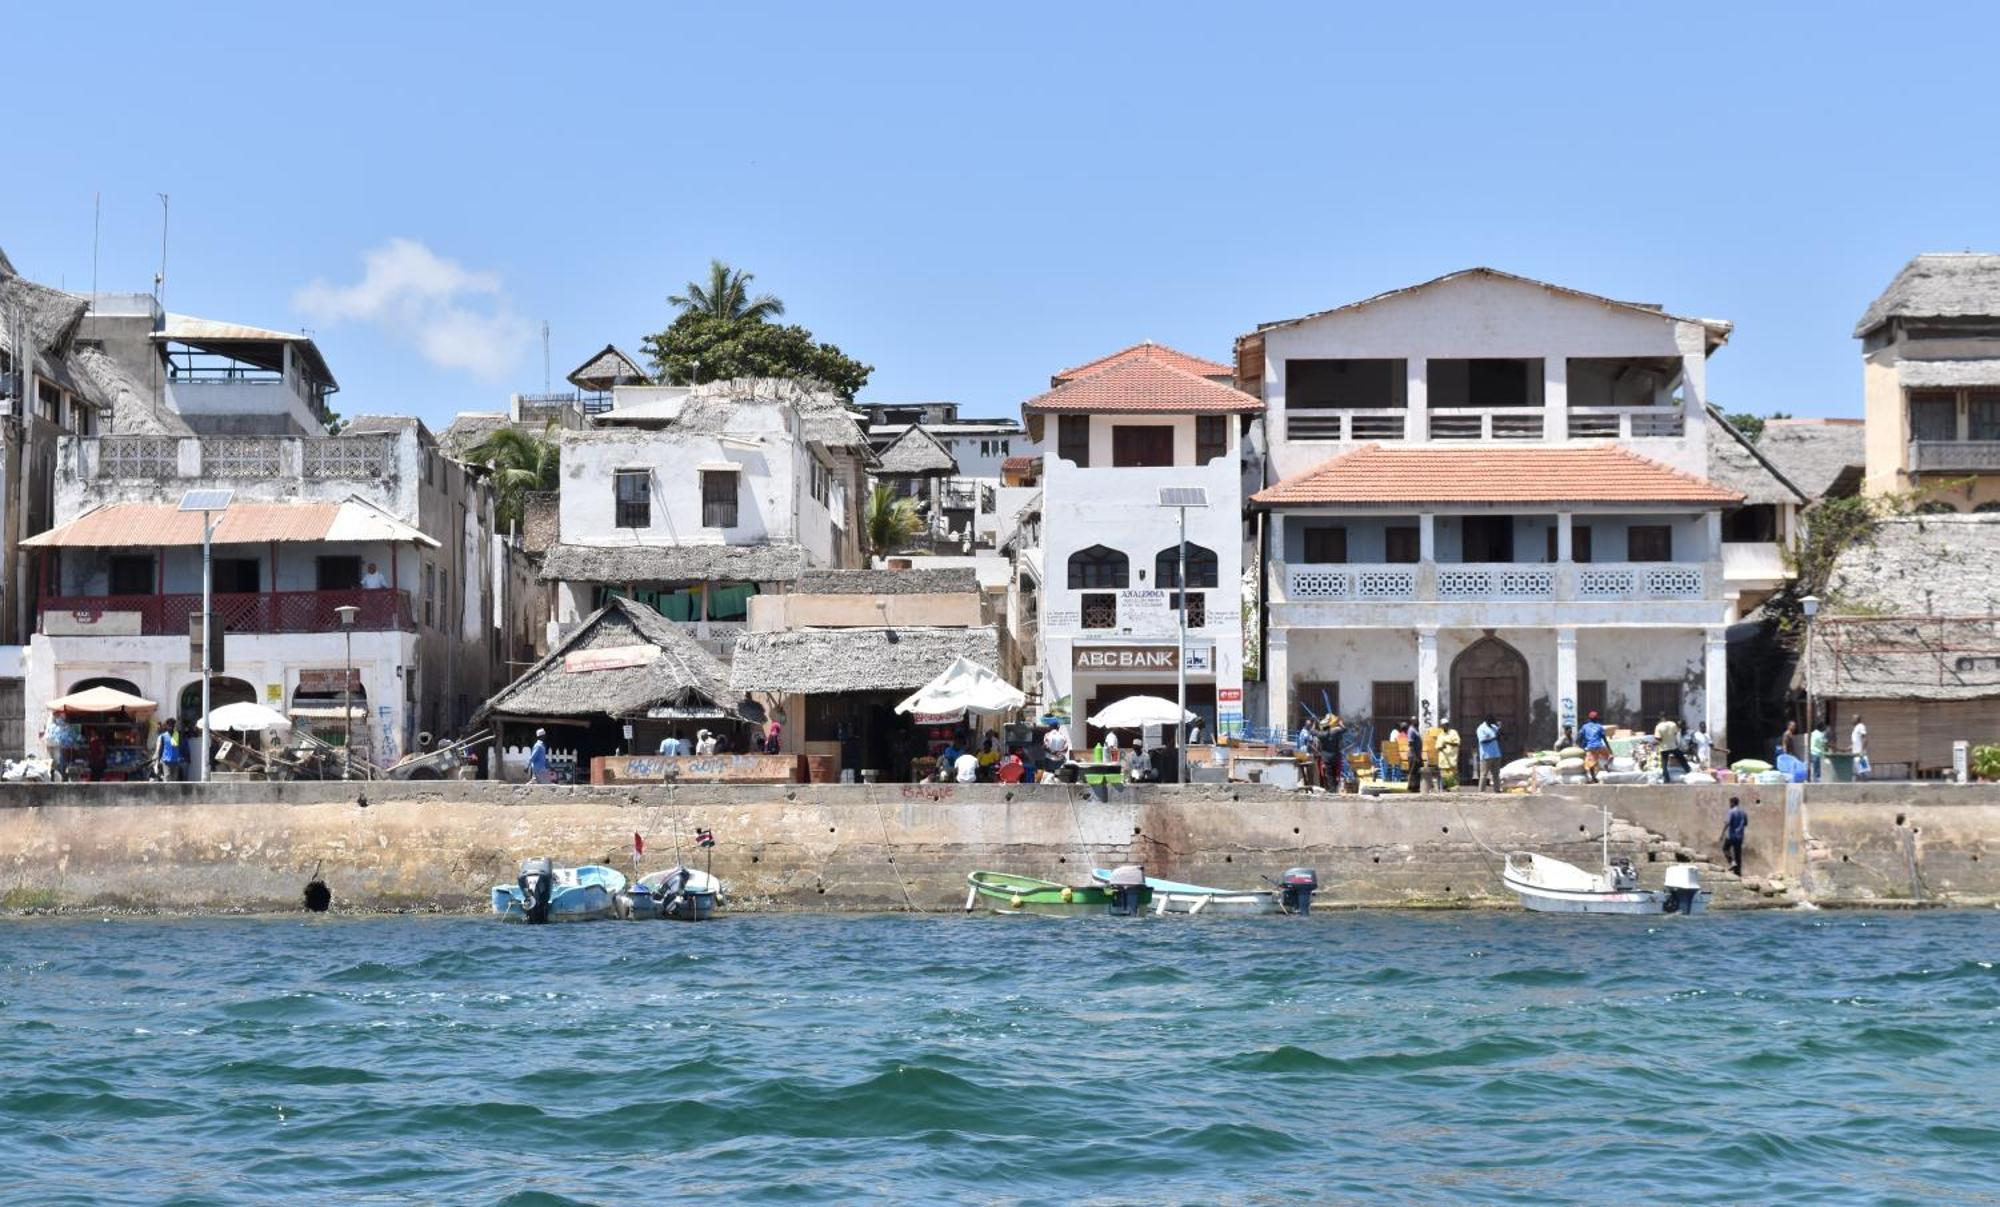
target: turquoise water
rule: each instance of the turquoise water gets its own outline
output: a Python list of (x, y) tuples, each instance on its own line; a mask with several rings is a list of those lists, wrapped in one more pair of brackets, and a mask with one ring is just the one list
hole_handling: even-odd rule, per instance
[(0, 1038), (9, 1085), (0, 1108), (0, 1198), (37, 1202), (607, 1202), (682, 1198), (1473, 1202), (1993, 1202), (2000, 1182), (2000, 911), (1944, 914), (1725, 914), (1690, 920), (1323, 912), (1305, 920), (743, 916), (704, 926), (658, 923), (522, 928), (471, 918), (10, 921), (0, 927)]

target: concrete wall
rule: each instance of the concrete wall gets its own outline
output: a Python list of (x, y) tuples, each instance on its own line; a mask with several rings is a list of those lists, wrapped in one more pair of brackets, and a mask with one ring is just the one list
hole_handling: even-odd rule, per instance
[[(561, 788), (443, 782), (428, 784), (234, 784), (195, 786), (6, 785), (0, 788), (0, 907), (296, 908), (303, 882), (318, 866), (343, 908), (478, 907), (492, 882), (511, 880), (519, 859), (535, 855), (629, 867), (632, 832), (645, 834), (653, 869), (698, 825), (716, 830), (715, 870), (730, 882), (739, 907), (955, 909), (963, 904), (965, 872), (982, 866), (1079, 881), (1091, 867), (1138, 860), (1156, 874), (1225, 886), (1252, 886), (1294, 864), (1318, 868), (1327, 904), (1512, 906), (1498, 879), (1499, 851), (1530, 848), (1588, 865), (1596, 858), (1600, 800), (1618, 817), (1612, 850), (1633, 858), (1645, 883), (1657, 885), (1678, 849), (1713, 858), (1730, 794), (1744, 796), (1751, 815), (1745, 872), (1829, 903), (2000, 901), (2000, 881), (1989, 847), (2000, 840), (2000, 789), (1869, 786), (1778, 789), (1574, 789), (1564, 795), (1357, 800), (1238, 787), (1117, 790), (1097, 804), (1055, 786), (950, 785)], [(1722, 906), (1761, 900), (1724, 875), (1710, 875)]]

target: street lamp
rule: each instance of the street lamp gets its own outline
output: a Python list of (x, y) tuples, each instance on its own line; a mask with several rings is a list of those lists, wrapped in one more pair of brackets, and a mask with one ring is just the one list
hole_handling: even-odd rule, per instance
[(1817, 596), (1809, 595), (1800, 600), (1801, 609), (1805, 620), (1805, 678), (1808, 730), (1806, 740), (1808, 780), (1817, 779), (1816, 758), (1812, 749), (1816, 718), (1812, 674), (1812, 634), (1813, 622), (1820, 608), (1821, 602)]
[(196, 489), (185, 492), (177, 507), (180, 512), (199, 512), (202, 517), (202, 545), (203, 549), (201, 634), (201, 712), (197, 767), (199, 783), (210, 780), (209, 762), (212, 739), (209, 723), (211, 703), (211, 682), (214, 665), (212, 590), (212, 537), (219, 522), (211, 517), (226, 511), (233, 499), (233, 489)]
[(1177, 770), (1176, 783), (1187, 783), (1186, 726), (1186, 699), (1187, 603), (1188, 598), (1186, 516), (1189, 508), (1204, 508), (1208, 506), (1204, 487), (1161, 487), (1159, 491), (1159, 507), (1177, 509), (1179, 522), (1176, 581), (1178, 592), (1178, 638), (1175, 743)]
[(342, 605), (335, 608), (345, 639), (345, 655), (343, 685), (343, 712), (344, 732), (343, 755), (343, 780), (351, 779), (352, 749), (352, 697), (353, 677), (352, 654), (352, 634), (355, 621), (360, 609), (353, 605)]

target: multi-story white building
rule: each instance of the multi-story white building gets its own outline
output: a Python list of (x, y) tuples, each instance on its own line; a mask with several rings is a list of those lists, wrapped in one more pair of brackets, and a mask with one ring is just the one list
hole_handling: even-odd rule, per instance
[(869, 440), (878, 453), (888, 448), (914, 427), (921, 427), (954, 461), (954, 471), (928, 484), (910, 483), (906, 492), (931, 501), (933, 524), (939, 535), (949, 532), (988, 547), (995, 543), (1000, 520), (998, 491), (1007, 459), (1035, 454), (1039, 448), (1017, 419), (960, 417), (960, 405), (952, 402), (921, 403), (863, 403)]
[(1179, 511), (1163, 505), (1162, 490), (1193, 488), (1202, 492), (1206, 505), (1187, 510), (1188, 702), (1208, 733), (1240, 731), (1243, 721), (1243, 525), (1241, 462), (1244, 433), (1263, 406), (1257, 399), (1216, 381), (1228, 368), (1156, 345), (1141, 345), (1056, 377), (1053, 389), (1023, 404), (1030, 435), (1044, 448), (1039, 550), (1029, 558), (1041, 580), (1036, 631), (1044, 700), (1071, 699), (1072, 739), (1079, 746), (1100, 736), (1084, 719), (1118, 699), (1139, 693), (1175, 697), (1179, 649)]
[(1726, 747), (1726, 632), (1746, 601), (1772, 590), (1789, 519), (1740, 548), (1725, 539), (1724, 515), (1745, 503), (1745, 494), (1710, 480), (1706, 364), (1731, 327), (1480, 268), (1297, 319), (1265, 325), (1238, 341), (1239, 373), (1265, 400), (1271, 483), (1251, 500), (1265, 515), (1266, 721), (1282, 729), (1332, 708), (1359, 725), (1452, 716), (1464, 732), (1488, 713), (1503, 723), (1508, 751), (1545, 746), (1592, 709), (1609, 722), (1651, 726), (1661, 715), (1706, 724), (1718, 748)]

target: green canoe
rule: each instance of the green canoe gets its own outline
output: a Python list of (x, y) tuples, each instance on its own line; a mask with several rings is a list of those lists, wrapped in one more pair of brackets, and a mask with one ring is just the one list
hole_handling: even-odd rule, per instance
[[(967, 877), (969, 888), (965, 909), (968, 913), (982, 906), (1002, 914), (1107, 914), (1113, 910), (1113, 892), (1108, 886), (1097, 884), (1069, 886), (1033, 877), (990, 871), (972, 871)], [(1143, 907), (1152, 895), (1149, 886), (1138, 888), (1138, 905)]]

